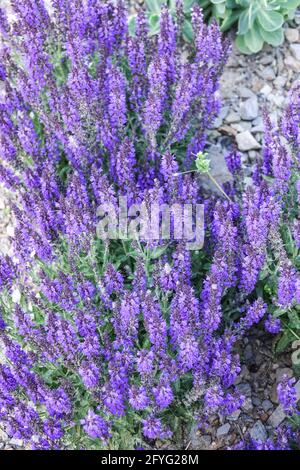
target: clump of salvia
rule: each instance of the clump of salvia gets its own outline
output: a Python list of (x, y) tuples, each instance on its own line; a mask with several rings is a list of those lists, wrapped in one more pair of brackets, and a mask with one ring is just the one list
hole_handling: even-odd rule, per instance
[[(266, 145), (262, 163), (258, 166), (252, 187), (244, 188), (240, 160), (236, 152), (228, 155), (227, 162), (234, 179), (220, 193), (206, 194), (200, 186), (197, 172), (182, 173), (193, 168), (194, 156), (205, 149), (206, 133), (220, 107), (216, 94), (219, 78), (228, 54), (228, 44), (223, 42), (216, 24), (204, 25), (200, 8), (193, 11), (194, 46), (182, 53), (180, 45), (180, 25), (174, 22), (165, 7), (162, 11), (160, 34), (154, 38), (149, 37), (143, 12), (139, 13), (134, 37), (128, 34), (126, 11), (123, 1), (71, 0), (53, 0), (50, 15), (42, 0), (12, 1), (17, 19), (9, 23), (0, 9), (0, 25), (3, 42), (1, 50), (0, 78), (5, 88), (5, 96), (1, 103), (1, 180), (15, 194), (12, 208), (16, 225), (13, 239), (14, 257), (1, 257), (0, 272), (1, 305), (0, 318), (0, 420), (9, 435), (28, 441), (33, 449), (89, 448), (129, 448), (158, 439), (173, 439), (183, 422), (191, 422), (194, 418), (203, 429), (212, 413), (230, 414), (242, 405), (243, 397), (233, 388), (241, 366), (234, 346), (248, 328), (265, 318), (268, 331), (277, 332), (283, 328), (276, 316), (294, 311), (299, 300), (299, 282), (294, 261), (300, 239), (297, 206), (299, 199), (299, 102), (293, 98), (278, 130), (266, 119)], [(176, 239), (151, 241), (100, 240), (96, 234), (98, 206), (105, 203), (117, 208), (119, 196), (126, 196), (130, 206), (141, 202), (167, 204), (204, 203), (207, 239), (203, 250), (193, 252)], [(289, 227), (289, 245), (283, 238), (282, 227)]]

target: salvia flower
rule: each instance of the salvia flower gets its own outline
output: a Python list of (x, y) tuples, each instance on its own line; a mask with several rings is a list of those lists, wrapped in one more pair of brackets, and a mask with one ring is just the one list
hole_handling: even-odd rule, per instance
[(281, 404), (285, 412), (290, 415), (296, 412), (297, 397), (296, 390), (294, 386), (295, 382), (295, 378), (290, 378), (286, 375), (284, 375), (281, 380), (277, 387), (277, 391), (279, 403)]

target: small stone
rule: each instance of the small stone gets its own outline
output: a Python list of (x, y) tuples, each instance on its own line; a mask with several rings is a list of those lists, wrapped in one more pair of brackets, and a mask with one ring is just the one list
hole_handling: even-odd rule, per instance
[(229, 111), (229, 106), (227, 105), (228, 106), (223, 106), (220, 111), (218, 115), (213, 124), (213, 128), (217, 129), (222, 125), (223, 121), (226, 117)]
[(240, 115), (243, 120), (250, 121), (254, 120), (258, 115), (258, 104), (257, 97), (253, 96), (241, 104), (240, 109)]
[(208, 450), (211, 443), (211, 436), (209, 435), (202, 435), (199, 431), (197, 426), (193, 426), (190, 432), (190, 437), (191, 445), (192, 449), (197, 450)]
[[(262, 122), (262, 124), (255, 126), (251, 129), (252, 133), (256, 134), (259, 133), (263, 133), (264, 131), (264, 125)], [(258, 139), (257, 135), (256, 138)]]
[(278, 385), (274, 384), (271, 389), (270, 395), (270, 399), (274, 404), (279, 403), (278, 400), (277, 390), (277, 386)]
[(264, 55), (260, 60), (260, 64), (265, 65), (270, 65), (273, 61), (273, 56), (270, 54), (266, 54), (268, 55)]
[(251, 398), (247, 398), (244, 402), (242, 406), (242, 409), (247, 412), (250, 412), (253, 408), (253, 404)]
[(230, 123), (235, 123), (240, 121), (240, 115), (238, 113), (234, 112), (230, 112), (227, 116), (225, 120), (227, 121), (225, 122), (232, 124)]
[(246, 87), (243, 86), (238, 89), (238, 91), (239, 95), (243, 98), (248, 98), (255, 97), (255, 93), (254, 95), (253, 91)]
[(281, 405), (279, 405), (275, 410), (270, 417), (268, 421), (268, 424), (275, 428), (276, 428), (283, 422), (286, 417), (286, 415)]
[(8, 227), (7, 225), (6, 231), (8, 236), (13, 237), (14, 235), (14, 227), (9, 225)]
[(232, 413), (232, 414), (227, 417), (228, 421), (237, 421), (241, 413), (241, 410), (236, 410), (236, 411)]
[(227, 435), (230, 429), (230, 425), (229, 423), (225, 423), (225, 424), (221, 426), (217, 429), (217, 433), (216, 434), (218, 438), (223, 437), (221, 436)]
[(249, 383), (241, 383), (236, 386), (236, 387), (241, 394), (247, 397), (250, 397), (251, 395), (251, 385), (250, 387)]
[(252, 150), (250, 151), (249, 152), (249, 159), (253, 162), (257, 161), (258, 155), (258, 153), (256, 151)]
[(275, 79), (275, 73), (272, 67), (265, 67), (260, 71), (258, 72), (259, 76), (263, 78), (265, 80), (271, 81)]
[(8, 436), (1, 428), (0, 431), (0, 441), (8, 441)]
[(247, 344), (244, 351), (244, 355), (245, 359), (247, 362), (247, 363), (252, 362), (254, 358), (253, 357), (253, 351), (252, 346), (251, 344)]
[(291, 52), (295, 59), (299, 62), (300, 62), (300, 44), (291, 44), (290, 47)]
[(284, 87), (287, 81), (287, 78), (282, 76), (278, 76), (274, 81), (274, 86), (275, 84), (276, 88), (281, 89)]
[(252, 439), (257, 440), (265, 441), (267, 438), (267, 433), (265, 427), (259, 419), (250, 430), (250, 435)]
[(285, 103), (285, 100), (284, 96), (281, 95), (269, 94), (267, 98), (268, 98), (268, 100), (272, 102), (278, 107), (283, 107)]
[(237, 144), (240, 151), (247, 151), (251, 150), (260, 149), (261, 147), (260, 145), (253, 136), (250, 131), (247, 130), (237, 135), (236, 138)]
[(287, 56), (284, 60), (284, 62), (287, 68), (292, 70), (295, 72), (300, 72), (300, 62), (295, 59), (295, 58), (291, 56)]
[(252, 123), (249, 121), (240, 121), (237, 123), (233, 123), (231, 126), (238, 132), (251, 131), (252, 127)]
[(279, 383), (285, 374), (286, 375), (290, 378), (293, 377), (293, 373), (292, 369), (288, 368), (278, 368), (276, 371), (276, 383)]
[(266, 412), (272, 409), (273, 407), (273, 405), (271, 401), (269, 400), (264, 400), (262, 403), (262, 407), (265, 412)]
[(261, 404), (261, 400), (259, 398), (255, 397), (253, 397), (252, 400), (252, 402), (255, 407), (259, 407)]
[(10, 438), (9, 444), (12, 446), (20, 448), (23, 447), (23, 441), (21, 439), (13, 438), (11, 440)]
[(261, 94), (265, 96), (267, 96), (272, 92), (272, 88), (267, 84), (265, 85), (264, 85), (262, 89), (260, 91)]
[(285, 36), (287, 40), (289, 43), (293, 43), (298, 42), (299, 38), (299, 33), (298, 29), (294, 28), (286, 28), (285, 31)]

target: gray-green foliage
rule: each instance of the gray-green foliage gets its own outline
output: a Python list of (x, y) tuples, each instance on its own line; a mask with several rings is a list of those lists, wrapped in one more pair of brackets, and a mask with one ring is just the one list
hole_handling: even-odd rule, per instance
[[(265, 42), (273, 46), (279, 46), (284, 40), (283, 25), (286, 20), (294, 17), (296, 9), (300, 6), (300, 0), (183, 0), (183, 6), (185, 17), (183, 28), (183, 35), (187, 40), (191, 40), (192, 30), (190, 23), (191, 15), (191, 8), (196, 4), (200, 5), (203, 9), (205, 17), (209, 20), (214, 17), (219, 21), (222, 31), (226, 31), (234, 25), (237, 27), (237, 33), (236, 44), (241, 51), (246, 54), (256, 53), (261, 50)], [(152, 34), (156, 34), (159, 28), (159, 19), (161, 7), (166, 2), (175, 16), (176, 12), (176, 0), (144, 0), (148, 11), (150, 28)]]

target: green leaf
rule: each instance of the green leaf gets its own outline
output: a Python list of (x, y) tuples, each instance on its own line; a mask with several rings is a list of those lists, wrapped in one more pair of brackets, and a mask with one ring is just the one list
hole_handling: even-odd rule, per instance
[(300, 329), (300, 318), (298, 314), (297, 314), (295, 310), (292, 310), (288, 312), (288, 316), (290, 321), (290, 324), (291, 328)]
[(245, 42), (244, 35), (238, 35), (236, 39), (236, 45), (241, 52), (245, 54), (250, 54), (252, 53), (250, 49), (246, 46)]
[(290, 343), (295, 339), (294, 335), (288, 330), (286, 330), (283, 334), (280, 339), (276, 345), (276, 352), (279, 353), (285, 350)]
[(278, 30), (271, 32), (266, 31), (262, 28), (260, 28), (260, 33), (264, 41), (271, 45), (276, 47), (280, 45), (284, 42), (284, 37), (283, 28), (279, 28)]
[(253, 0), (236, 0), (236, 3), (243, 7), (243, 8), (247, 8)]
[(135, 16), (131, 16), (129, 19), (128, 24), (128, 28), (130, 35), (132, 35), (133, 36), (135, 32), (136, 24), (136, 20)]
[(279, 309), (275, 309), (273, 313), (273, 315), (276, 319), (277, 318), (285, 314), (286, 312), (286, 310), (282, 310), (278, 308)]
[(193, 37), (193, 29), (190, 21), (186, 20), (185, 19), (183, 26), (183, 30), (182, 30), (184, 38), (188, 41), (192, 41)]
[(243, 11), (240, 16), (239, 18), (238, 25), (238, 35), (243, 35), (247, 33), (248, 31), (250, 26), (248, 20), (249, 20), (248, 13), (247, 11)]
[(214, 5), (213, 10), (213, 15), (218, 18), (222, 18), (224, 17), (226, 8), (225, 9), (225, 4), (217, 4), (219, 5)]
[(146, 5), (148, 10), (152, 13), (155, 13), (160, 14), (162, 5), (166, 2), (163, 0), (145, 0)]
[(225, 7), (225, 0), (211, 0), (211, 4), (212, 3), (216, 5), (218, 4), (222, 4), (223, 3)]
[(242, 35), (245, 34), (252, 28), (258, 13), (258, 6), (259, 5), (255, 4), (250, 6), (248, 9), (241, 12), (241, 10), (238, 10), (240, 14), (239, 18), (238, 27), (238, 34)]
[(183, 3), (183, 9), (184, 13), (190, 13), (190, 11), (193, 6), (196, 2), (196, 0), (185, 0)]
[(296, 8), (300, 6), (300, 1), (298, 0), (278, 0), (274, 3), (281, 5), (282, 5), (282, 8), (288, 10), (295, 10)]
[(160, 24), (160, 16), (155, 14), (153, 15), (151, 15), (149, 19), (150, 35), (154, 35), (158, 33), (159, 32)]
[(226, 10), (226, 14), (223, 21), (221, 25), (221, 30), (222, 32), (226, 32), (238, 19), (240, 15), (240, 10), (236, 10), (234, 11), (230, 10)]
[(244, 36), (245, 44), (246, 46), (251, 52), (256, 53), (260, 51), (262, 49), (263, 45), (263, 40), (258, 27), (256, 23), (255, 23), (252, 28), (252, 29), (247, 32)]
[(234, 0), (227, 0), (226, 3), (226, 8), (232, 9), (237, 8), (237, 2)]
[(257, 14), (257, 17), (259, 22), (263, 29), (270, 32), (274, 31), (278, 29), (283, 25), (284, 19), (281, 13), (275, 11), (269, 10), (260, 9)]

